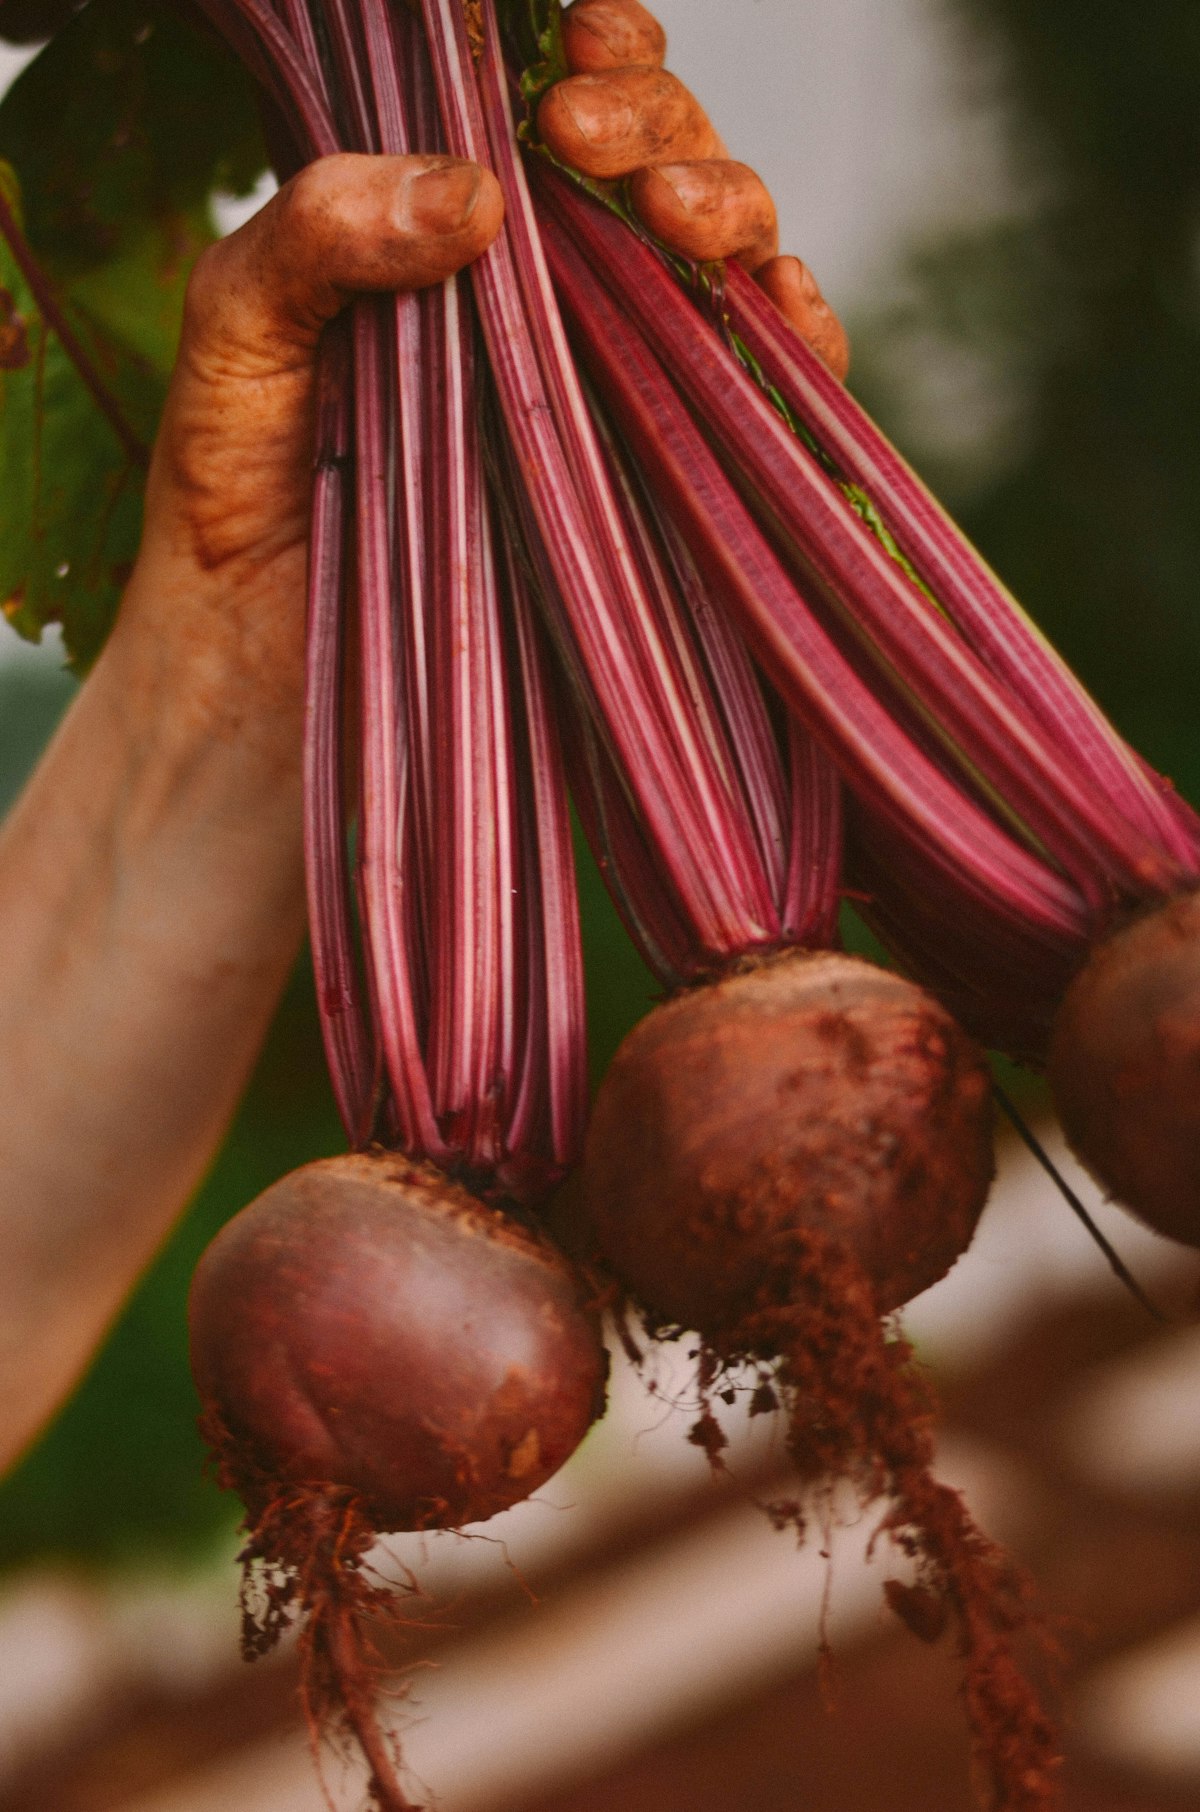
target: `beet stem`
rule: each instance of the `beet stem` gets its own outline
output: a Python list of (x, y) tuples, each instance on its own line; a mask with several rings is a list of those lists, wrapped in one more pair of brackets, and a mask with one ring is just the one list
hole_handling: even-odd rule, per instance
[[(447, 137), (456, 153), (496, 165), (509, 206), (504, 232), (472, 269), (483, 327), (517, 467), (532, 485), (529, 500), (555, 581), (556, 641), (620, 761), (676, 881), (714, 954), (762, 938), (762, 922), (747, 925), (731, 876), (740, 876), (747, 860), (744, 833), (672, 671), (625, 536), (558, 317), (516, 146), (491, 8), (482, 9), (488, 36), (482, 70), (485, 118), (459, 0), (425, 0), (425, 12)], [(704, 858), (715, 844), (722, 857), (716, 865)]]
[(1123, 742), (1072, 673), (952, 521), (861, 408), (743, 271), (730, 265), (723, 300), (729, 324), (764, 373), (764, 379), (839, 466), (844, 479), (866, 491), (907, 556), (974, 649), (1061, 748), (1130, 821), (1188, 867), (1195, 867), (1200, 849), (1200, 824), (1161, 778), (1151, 772)]
[[(582, 353), (597, 374), (619, 421), (653, 482), (661, 507), (669, 511), (720, 598), (727, 604), (790, 709), (829, 751), (849, 784), (921, 852), (934, 877), (974, 906), (1008, 915), (1022, 930), (1081, 953), (1090, 920), (1087, 905), (1074, 886), (1006, 833), (907, 736), (817, 619), (733, 486), (628, 313), (611, 298), (574, 240), (577, 219), (568, 202), (600, 214), (554, 179), (540, 175), (549, 216), (543, 230), (556, 284), (579, 334)], [(688, 307), (664, 275), (667, 293)]]
[(1180, 881), (1180, 868), (1161, 846), (1130, 824), (1075, 766), (1073, 756), (1052, 743), (1025, 707), (993, 677), (966, 641), (884, 550), (827, 473), (731, 356), (715, 328), (704, 323), (660, 258), (616, 218), (544, 167), (539, 169), (539, 192), (571, 235), (592, 276), (605, 285), (696, 410), (725, 460), (736, 470), (803, 580), (860, 639), (864, 656), (875, 668), (875, 684), (913, 696), (954, 763), (972, 778), (981, 778), (1022, 825), (1033, 848), (1043, 847), (1093, 903), (1103, 902), (1114, 883), (1138, 894), (1148, 887), (1168, 893)]
[(350, 361), (344, 321), (325, 330), (318, 370), (317, 451), (309, 567), (304, 755), (305, 843), (309, 922), (317, 1001), (326, 1057), (341, 1117), (353, 1144), (363, 1144), (370, 1138), (376, 1061), (356, 966), (348, 890), (346, 825), (342, 783), (344, 617), (347, 469), (352, 463), (349, 395)]
[(295, 139), (312, 158), (334, 154), (344, 148), (332, 118), (322, 78), (308, 64), (299, 43), (265, 0), (198, 0), (204, 12), (277, 101), (292, 128)]

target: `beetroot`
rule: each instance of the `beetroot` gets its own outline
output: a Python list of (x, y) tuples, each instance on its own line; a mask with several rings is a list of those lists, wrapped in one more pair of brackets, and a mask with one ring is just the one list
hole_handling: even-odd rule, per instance
[[(982, 1057), (945, 1011), (914, 985), (838, 952), (749, 960), (716, 982), (678, 994), (634, 1030), (618, 1054), (597, 1099), (584, 1162), (584, 1201), (603, 1255), (640, 1304), (652, 1333), (685, 1327), (699, 1333), (702, 1412), (691, 1436), (719, 1464), (724, 1438), (711, 1406), (731, 1375), (749, 1370), (761, 1405), (784, 1401), (790, 1451), (802, 1479), (813, 1486), (848, 1478), (866, 1502), (891, 1499), (881, 1527), (915, 1566), (915, 1582), (889, 1581), (887, 1602), (918, 1636), (935, 1641), (947, 1624), (956, 1629), (978, 1777), (989, 1805), (1005, 1812), (1032, 1812), (1055, 1802), (1058, 1764), (1054, 1730), (1019, 1662), (1019, 1634), (1039, 1635), (1024, 1572), (975, 1526), (959, 1494), (934, 1480), (933, 1399), (905, 1341), (880, 1318), (942, 1275), (967, 1246), (992, 1176), (989, 1085)], [(804, 1532), (806, 1508), (799, 1501), (773, 1506), (775, 1520)]]
[(229, 1466), (244, 1467), (251, 1499), (258, 1472), (300, 1484), (333, 1482), (358, 1493), (378, 1530), (456, 1526), (485, 1519), (526, 1496), (562, 1466), (602, 1406), (603, 1361), (595, 1324), (567, 1262), (548, 1243), (438, 1174), (397, 1154), (359, 1154), (313, 1164), (282, 1179), (228, 1225), (207, 1250), (192, 1285), (190, 1312), (193, 1368), (202, 1399), (237, 1445)]
[(358, 1617), (397, 1615), (394, 1595), (366, 1581), (361, 1563), (380, 1531), (455, 1527), (484, 1519), (526, 1497), (562, 1465), (602, 1408), (606, 1362), (596, 1317), (572, 1268), (550, 1244), (424, 1165), (382, 1151), (319, 1162), (284, 1178), (232, 1221), (210, 1245), (195, 1275), (190, 1302), (192, 1363), (221, 1482), (239, 1492), (247, 1509), (242, 1641), (248, 1657), (266, 1652), (293, 1616), (302, 1616), (305, 1696), (311, 1728), (339, 1717), (355, 1731), (370, 1764), (375, 1801), (388, 1812), (407, 1808), (388, 1743), (374, 1720), (374, 1679)]
[(1107, 1190), (1157, 1231), (1192, 1245), (1200, 1245), (1200, 895), (1192, 892), (1138, 918), (1100, 945), (1069, 987), (1055, 1022), (1049, 1057), (1049, 1076), (1066, 1134), (1074, 1150)]
[(993, 1174), (987, 1073), (975, 1047), (937, 1003), (905, 979), (838, 951), (774, 958), (677, 996), (641, 1023), (622, 1046), (598, 1101), (588, 1145), (587, 1186), (606, 1254), (638, 1295), (674, 1323), (707, 1331), (731, 1325), (754, 1300), (765, 1251), (800, 1227), (844, 1242), (871, 1277), (881, 1311), (893, 1310), (942, 1276), (969, 1244)]

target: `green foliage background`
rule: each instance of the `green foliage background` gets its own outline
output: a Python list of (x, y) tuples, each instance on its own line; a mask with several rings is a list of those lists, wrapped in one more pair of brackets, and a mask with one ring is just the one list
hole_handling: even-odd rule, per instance
[[(915, 248), (902, 294), (873, 318), (856, 322), (857, 388), (1131, 736), (1192, 798), (1200, 798), (1200, 617), (1195, 604), (1200, 555), (1200, 11), (1191, 0), (1159, 0), (1133, 17), (1121, 0), (943, 0), (996, 54), (1005, 73), (1006, 122), (1026, 196), (1010, 217)], [(30, 237), (68, 291), (74, 318), (92, 335), (140, 428), (148, 434), (169, 365), (186, 263), (211, 231), (207, 202), (214, 186), (245, 189), (262, 163), (250, 92), (212, 41), (159, 0), (92, 0), (0, 104), (0, 152), (21, 178)], [(135, 1297), (77, 1397), (21, 1468), (0, 1487), (0, 1564), (53, 1554), (112, 1564), (197, 1549), (227, 1527), (231, 1512), (203, 1480), (183, 1345), (183, 1304), (190, 1267), (212, 1230), (284, 1169), (339, 1145), (305, 974), (290, 989), (253, 1084), (210, 1181)], [(23, 631), (62, 617), (78, 664), (97, 647), (115, 592), (119, 550), (90, 565), (69, 537), (89, 529), (120, 452), (84, 396), (67, 397), (76, 464), (53, 462), (65, 491), (31, 538), (19, 515), (21, 461), (29, 459), (29, 372), (0, 372), (0, 592)], [(599, 1068), (652, 992), (588, 866), (583, 884), (595, 1064)], [(0, 810), (7, 803), (71, 686), (61, 676), (0, 667)], [(999, 423), (990, 445), (957, 441), (944, 404), (946, 371), (965, 373)], [(30, 313), (30, 300), (0, 264), (0, 281)], [(134, 517), (120, 531), (131, 553)]]
[[(215, 38), (169, 0), (99, 0), (78, 13), (25, 71), (0, 104), (0, 192), (23, 207), (25, 233), (60, 294), (69, 323), (84, 343), (134, 436), (149, 447), (173, 361), (186, 278), (197, 254), (214, 235), (210, 204), (214, 190), (247, 193), (265, 164), (252, 87)], [(0, 284), (25, 328), (28, 354), (23, 363), (0, 367), (0, 604), (18, 632), (36, 641), (47, 622), (61, 623), (70, 660), (81, 671), (91, 663), (102, 642), (139, 537), (141, 475), (54, 335), (47, 328), (7, 246), (0, 239)]]

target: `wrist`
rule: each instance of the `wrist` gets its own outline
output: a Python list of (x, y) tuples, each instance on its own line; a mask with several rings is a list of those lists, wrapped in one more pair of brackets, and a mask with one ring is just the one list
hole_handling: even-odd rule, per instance
[(148, 535), (135, 564), (104, 659), (111, 685), (118, 689), (128, 715), (170, 748), (215, 744), (246, 764), (299, 773), (303, 725), (306, 546), (296, 545), (259, 562), (244, 561), (237, 570), (206, 571), (196, 560), (156, 544)]
[[(207, 576), (140, 559), (124, 596), (117, 623), (88, 684), (93, 722), (104, 721), (103, 744), (115, 750), (123, 776), (114, 828), (129, 852), (153, 843), (169, 863), (174, 849), (185, 866), (197, 858), (208, 838), (262, 839), (288, 869), (298, 868), (301, 836), (303, 712), (303, 555), (290, 572), (263, 572), (254, 597), (255, 610), (242, 609), (225, 587)], [(257, 852), (248, 856), (253, 868), (261, 858)]]

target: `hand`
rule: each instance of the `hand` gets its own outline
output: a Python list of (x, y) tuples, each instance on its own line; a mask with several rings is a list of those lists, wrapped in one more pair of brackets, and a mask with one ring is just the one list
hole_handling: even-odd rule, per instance
[(156, 658), (148, 677), (203, 729), (258, 738), (298, 769), (302, 699), (304, 593), (312, 480), (314, 391), (317, 347), (322, 329), (356, 293), (408, 289), (442, 281), (484, 250), (500, 227), (504, 206), (495, 178), (471, 164), (441, 156), (399, 158), (343, 155), (316, 162), (288, 183), (252, 221), (202, 254), (189, 285), (181, 342), (149, 477), (143, 543), (113, 641), (120, 647), (155, 648)]
[(573, 75), (546, 94), (538, 113), (538, 128), (552, 152), (585, 174), (599, 179), (630, 178), (632, 205), (647, 228), (668, 246), (698, 261), (735, 259), (743, 265), (840, 380), (846, 377), (850, 355), (846, 333), (821, 294), (810, 271), (797, 258), (779, 255), (777, 212), (764, 183), (747, 165), (730, 160), (706, 114), (680, 82), (663, 69), (667, 41), (661, 27), (638, 0), (577, 0), (564, 17), (564, 46)]

